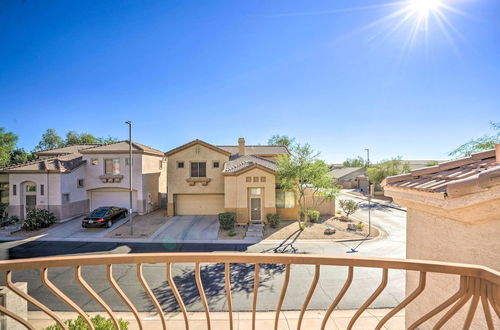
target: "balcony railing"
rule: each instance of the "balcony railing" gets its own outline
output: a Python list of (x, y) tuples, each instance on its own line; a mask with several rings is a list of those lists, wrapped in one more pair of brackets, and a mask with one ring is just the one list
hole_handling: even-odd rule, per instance
[[(275, 320), (275, 329), (277, 329), (280, 315), (290, 282), (292, 265), (307, 265), (314, 268), (314, 274), (311, 279), (304, 279), (309, 283), (309, 288), (301, 307), (298, 322), (298, 330), (303, 326), (303, 317), (316, 290), (321, 274), (320, 270), (325, 267), (336, 266), (345, 268), (347, 275), (342, 287), (325, 311), (320, 329), (324, 329), (330, 317), (348, 291), (358, 268), (380, 269), (381, 273), (381, 282), (365, 302), (361, 304), (350, 320), (348, 329), (352, 328), (366, 310), (385, 289), (389, 281), (388, 270), (399, 270), (414, 271), (418, 273), (418, 285), (400, 302), (378, 321), (377, 329), (381, 329), (396, 314), (409, 306), (426, 290), (433, 289), (425, 285), (429, 274), (445, 274), (458, 277), (460, 283), (456, 292), (449, 297), (436, 296), (434, 305), (426, 306), (427, 311), (411, 324), (407, 324), (407, 329), (416, 329), (441, 312), (433, 327), (437, 329), (442, 327), (469, 302), (462, 327), (468, 329), (477, 314), (482, 314), (480, 318), (484, 323), (484, 328), (493, 329), (500, 319), (500, 273), (482, 266), (426, 261), (371, 258), (353, 258), (338, 256), (237, 253), (148, 253), (146, 254), (93, 255), (53, 257), (0, 261), (0, 271), (5, 272), (5, 285), (17, 295), (45, 313), (64, 329), (68, 329), (56, 311), (54, 311), (28, 293), (19, 289), (13, 282), (13, 272), (31, 270), (39, 270), (41, 283), (84, 319), (92, 330), (91, 320), (79, 304), (73, 300), (49, 279), (49, 269), (66, 267), (73, 268), (75, 281), (103, 308), (118, 329), (118, 319), (115, 312), (82, 276), (82, 269), (89, 266), (103, 266), (106, 270), (106, 278), (98, 278), (98, 273), (93, 273), (92, 281), (107, 282), (133, 314), (140, 329), (145, 329), (137, 308), (117, 282), (113, 274), (114, 265), (135, 265), (137, 284), (141, 286), (159, 315), (164, 330), (168, 327), (166, 313), (163, 309), (156, 293), (151, 288), (143, 273), (143, 264), (164, 264), (166, 280), (184, 318), (186, 329), (189, 329), (189, 319), (186, 305), (172, 275), (172, 265), (180, 263), (191, 263), (194, 267), (194, 280), (191, 284), (197, 291), (205, 312), (208, 329), (211, 329), (211, 313), (202, 281), (201, 264), (220, 264), (218, 276), (223, 280), (230, 330), (234, 327), (232, 293), (231, 267), (240, 264), (253, 265), (252, 306), (252, 325), (255, 330), (261, 270), (265, 265), (280, 265), (284, 271), (283, 282), (280, 294), (276, 295)], [(0, 305), (0, 312), (18, 321), (29, 329), (35, 329), (31, 322), (12, 311)], [(482, 310), (477, 307), (481, 301)]]

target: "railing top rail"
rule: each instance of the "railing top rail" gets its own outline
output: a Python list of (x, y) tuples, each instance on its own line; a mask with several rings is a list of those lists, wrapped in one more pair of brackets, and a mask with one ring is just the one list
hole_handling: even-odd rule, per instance
[(71, 267), (77, 265), (86, 266), (116, 264), (161, 263), (224, 263), (295, 264), (363, 267), (408, 270), (460, 275), (481, 278), (500, 285), (500, 272), (484, 266), (477, 265), (421, 260), (366, 257), (354, 257), (326, 255), (276, 254), (232, 252), (215, 252), (211, 253), (149, 253), (80, 255), (46, 257), (8, 260), (0, 261), (0, 271), (6, 271), (61, 267)]

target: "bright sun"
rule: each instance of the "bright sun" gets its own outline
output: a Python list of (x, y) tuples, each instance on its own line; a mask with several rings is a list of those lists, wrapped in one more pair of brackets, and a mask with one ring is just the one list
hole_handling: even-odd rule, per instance
[(442, 5), (440, 0), (410, 0), (410, 4), (409, 6), (411, 11), (416, 14), (422, 18), (424, 18), (428, 17), (430, 13), (439, 10), (440, 6)]

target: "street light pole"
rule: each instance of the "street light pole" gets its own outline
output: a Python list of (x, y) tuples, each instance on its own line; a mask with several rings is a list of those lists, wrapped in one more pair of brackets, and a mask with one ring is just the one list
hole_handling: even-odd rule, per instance
[(131, 236), (133, 236), (133, 218), (132, 214), (133, 210), (132, 183), (132, 168), (133, 164), (132, 159), (132, 123), (133, 122), (129, 121), (124, 122), (129, 125), (129, 202), (130, 232)]
[[(369, 189), (368, 200), (368, 219), (369, 225), (368, 234), (368, 238), (371, 234), (371, 187), (369, 177), (368, 178), (368, 185)], [(370, 162), (369, 157), (369, 148), (365, 149), (367, 153), (367, 161), (366, 165), (368, 170)]]

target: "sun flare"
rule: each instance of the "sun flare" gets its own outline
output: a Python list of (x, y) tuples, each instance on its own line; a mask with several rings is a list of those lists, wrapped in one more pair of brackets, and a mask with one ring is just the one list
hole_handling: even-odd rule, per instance
[(410, 11), (419, 16), (424, 18), (428, 17), (430, 13), (437, 11), (438, 11), (441, 6), (442, 5), (440, 0), (410, 0), (409, 7)]

